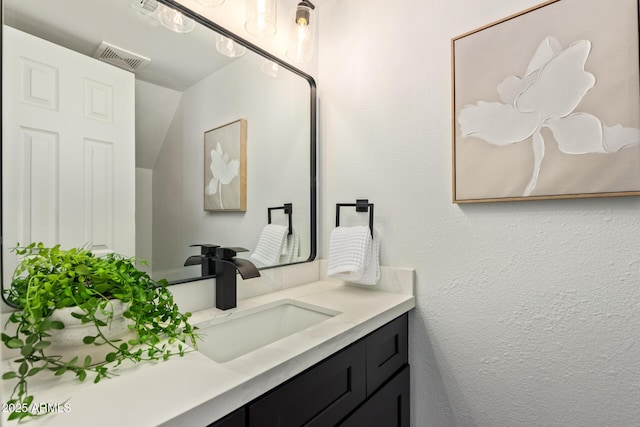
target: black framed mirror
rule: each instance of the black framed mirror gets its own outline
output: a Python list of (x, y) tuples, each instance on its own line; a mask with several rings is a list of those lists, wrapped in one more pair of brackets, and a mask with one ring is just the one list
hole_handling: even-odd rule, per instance
[[(150, 275), (177, 283), (202, 279), (200, 266), (184, 267), (184, 260), (200, 251), (194, 244), (213, 244), (248, 248), (244, 256), (251, 257), (273, 211), (273, 223), (287, 225), (290, 220), (297, 239), (297, 249), (264, 268), (315, 260), (317, 243), (316, 194), (316, 83), (310, 76), (173, 0), (3, 0), (2, 244), (2, 283), (5, 287), (18, 260), (10, 250), (16, 243), (25, 244), (35, 241), (66, 246), (90, 246), (98, 252), (114, 251), (148, 260)], [(135, 107), (134, 116), (135, 170), (122, 174), (102, 148), (105, 137), (80, 135), (85, 144), (73, 152), (77, 159), (64, 163), (71, 156), (61, 150), (67, 135), (55, 126), (68, 120), (70, 129), (80, 128), (79, 122), (73, 119), (46, 119), (42, 127), (31, 120), (32, 114), (15, 106), (28, 104), (41, 115), (61, 108), (67, 97), (62, 86), (53, 89), (47, 85), (67, 72), (42, 60), (30, 58), (21, 47), (17, 56), (25, 60), (18, 64), (7, 48), (14, 36), (8, 33), (22, 32), (98, 63), (100, 46), (130, 64), (143, 57), (140, 68), (125, 71), (133, 76)], [(244, 160), (246, 204), (243, 209), (206, 209), (206, 198), (211, 176), (207, 156), (216, 156), (218, 141), (207, 147), (204, 134), (241, 120), (246, 123), (246, 150)], [(101, 116), (119, 109), (101, 102), (119, 98), (97, 79), (82, 77), (85, 96), (75, 104), (84, 105), (80, 113), (102, 126), (106, 120)], [(185, 35), (173, 32), (159, 24), (156, 12), (146, 13), (153, 7), (169, 6), (194, 21), (194, 29)], [(247, 50), (243, 56), (227, 57), (215, 49), (221, 38)], [(121, 227), (119, 220), (107, 217), (135, 211), (134, 223)], [(118, 250), (118, 233), (136, 237), (124, 250)], [(71, 192), (87, 196), (76, 200), (60, 189), (66, 179), (71, 185)], [(107, 160), (107, 170), (97, 181), (86, 170), (98, 171)], [(270, 209), (290, 204), (293, 211), (289, 216)], [(82, 169), (76, 178), (64, 176), (67, 171)], [(126, 189), (123, 204), (116, 191)], [(46, 100), (55, 91), (56, 101)], [(88, 101), (86, 90), (96, 96)], [(82, 65), (71, 66), (76, 71), (84, 69)], [(48, 129), (46, 120), (56, 125)], [(31, 100), (23, 99), (30, 90)], [(126, 175), (130, 180), (117, 181)]]

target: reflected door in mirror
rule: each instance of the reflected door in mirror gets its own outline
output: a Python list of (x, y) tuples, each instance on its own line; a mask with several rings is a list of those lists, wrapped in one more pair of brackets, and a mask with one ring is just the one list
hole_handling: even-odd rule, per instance
[(135, 129), (134, 116), (134, 78), (131, 74), (33, 36), (4, 26), (3, 102), (11, 107), (3, 108), (3, 177), (4, 283), (8, 283), (18, 260), (10, 250), (17, 242), (23, 245), (40, 241), (48, 245), (60, 244), (67, 248), (85, 246), (99, 253), (116, 252), (133, 256), (135, 252), (135, 209), (134, 190), (129, 183), (135, 179), (134, 148)]

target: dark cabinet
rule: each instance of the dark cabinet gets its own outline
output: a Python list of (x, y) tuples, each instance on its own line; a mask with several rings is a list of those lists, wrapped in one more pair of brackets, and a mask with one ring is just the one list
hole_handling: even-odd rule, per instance
[(367, 396), (371, 394), (377, 389), (395, 373), (408, 363), (408, 315), (401, 316), (368, 335), (364, 340), (366, 344)]
[(344, 427), (409, 427), (409, 417), (408, 315), (404, 314), (356, 342), (261, 396), (254, 401), (214, 423), (208, 427), (321, 427), (339, 426)]
[(362, 362), (365, 357), (365, 346), (362, 341), (338, 353), (263, 396), (248, 407), (251, 427), (270, 427), (333, 426), (348, 415), (352, 409), (366, 399), (365, 367)]
[(410, 413), (409, 392), (409, 365), (405, 365), (403, 369), (397, 374), (383, 387), (375, 393), (340, 425), (340, 427), (408, 427), (410, 424), (409, 417)]
[(233, 412), (213, 423), (207, 427), (246, 427), (246, 411), (244, 407)]

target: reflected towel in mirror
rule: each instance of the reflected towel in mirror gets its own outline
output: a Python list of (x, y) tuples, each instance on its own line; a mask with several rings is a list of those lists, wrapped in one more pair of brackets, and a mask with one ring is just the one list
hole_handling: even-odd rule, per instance
[(279, 262), (284, 242), (288, 232), (288, 227), (283, 225), (273, 224), (268, 224), (263, 229), (259, 238), (255, 251), (251, 254), (250, 258), (261, 265), (268, 266), (276, 264)]
[(280, 258), (280, 264), (284, 264), (294, 262), (298, 258), (299, 254), (299, 236), (297, 232), (293, 229), (292, 233), (287, 235), (284, 241)]
[(371, 235), (371, 230), (365, 226), (355, 226), (353, 227), (337, 227), (331, 232), (329, 247), (329, 258), (327, 274), (331, 277), (350, 282), (368, 285), (375, 285), (380, 277), (379, 254), (379, 238), (377, 232), (373, 229), (373, 239)]

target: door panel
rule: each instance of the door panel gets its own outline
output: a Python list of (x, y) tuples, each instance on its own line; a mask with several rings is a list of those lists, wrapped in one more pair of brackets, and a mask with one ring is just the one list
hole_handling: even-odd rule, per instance
[(24, 244), (41, 241), (48, 245), (59, 243), (65, 248), (83, 246), (100, 253), (116, 252), (131, 256), (135, 254), (135, 121), (134, 107), (135, 81), (133, 74), (6, 26), (4, 26), (3, 104), (12, 108), (3, 108), (3, 235), (4, 280), (8, 283), (18, 260), (9, 250), (17, 243)]

